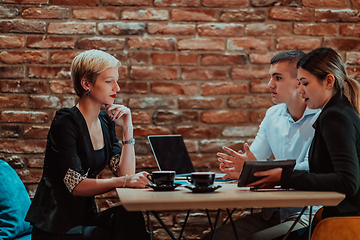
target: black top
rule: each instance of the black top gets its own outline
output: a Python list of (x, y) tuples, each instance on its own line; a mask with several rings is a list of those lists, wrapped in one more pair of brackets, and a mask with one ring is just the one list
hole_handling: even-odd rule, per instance
[(57, 111), (47, 137), (47, 143), (44, 162), (43, 175), (25, 220), (30, 222), (36, 227), (45, 231), (57, 234), (61, 234), (69, 232), (80, 232), (81, 228), (75, 227), (83, 225), (88, 216), (97, 213), (94, 197), (76, 197), (70, 192), (64, 182), (64, 178), (70, 169), (81, 175), (90, 178), (95, 178), (109, 163), (112, 156), (122, 153), (115, 131), (115, 125), (106, 112), (101, 112), (99, 115), (105, 143), (104, 150), (105, 161), (97, 168), (97, 162), (87, 126), (86, 122), (77, 106), (70, 109), (65, 108)]
[(346, 97), (337, 94), (331, 98), (322, 111), (314, 125), (315, 133), (309, 152), (309, 165), (310, 173), (303, 171), (283, 171), (281, 178), (281, 185), (285, 188), (292, 188), (300, 190), (329, 191), (334, 191), (346, 194), (345, 199), (335, 207), (324, 207), (323, 217), (342, 216), (356, 216), (360, 215), (360, 193), (359, 189), (360, 181), (360, 171), (359, 167), (360, 153), (360, 119)]

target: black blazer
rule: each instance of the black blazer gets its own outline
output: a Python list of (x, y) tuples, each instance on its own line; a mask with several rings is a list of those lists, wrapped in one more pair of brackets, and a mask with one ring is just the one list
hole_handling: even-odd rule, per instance
[(360, 170), (359, 166), (360, 154), (360, 119), (345, 96), (341, 96), (337, 94), (331, 98), (322, 111), (314, 125), (315, 133), (309, 152), (309, 165), (310, 173), (303, 171), (283, 171), (281, 178), (281, 185), (285, 188), (292, 188), (300, 190), (329, 191), (334, 191), (346, 194), (345, 199), (335, 207), (324, 207), (323, 218), (334, 216), (355, 216), (360, 215), (360, 193), (359, 189), (360, 183)]
[(106, 112), (100, 112), (99, 117), (103, 132), (105, 144), (105, 155), (106, 161), (100, 169), (95, 169), (96, 161), (92, 144), (86, 122), (77, 106), (70, 109), (65, 108), (57, 111), (47, 137), (47, 143), (42, 177), (26, 218), (32, 225), (45, 231), (57, 234), (72, 233), (81, 233), (81, 227), (75, 227), (84, 225), (87, 218), (97, 212), (94, 197), (77, 197), (72, 195), (67, 188), (63, 180), (69, 168), (83, 175), (88, 173), (87, 178), (95, 178), (97, 174), (109, 164), (111, 157), (122, 152), (115, 132), (115, 126)]

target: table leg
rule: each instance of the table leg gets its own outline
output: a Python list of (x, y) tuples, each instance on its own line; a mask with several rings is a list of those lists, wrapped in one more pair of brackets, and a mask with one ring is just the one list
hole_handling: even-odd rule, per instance
[(151, 211), (152, 213), (155, 217), (165, 230), (171, 238), (172, 240), (176, 240), (176, 239), (173, 234), (172, 234), (168, 228), (161, 219), (155, 211)]
[(301, 212), (296, 219), (289, 229), (288, 231), (282, 240), (286, 240), (290, 234), (292, 230), (295, 226), (296, 224), (300, 219), (303, 214), (307, 208), (307, 206), (303, 208)]
[(230, 213), (229, 209), (226, 209), (228, 214), (228, 217), (230, 220), (233, 230), (237, 240), (240, 240), (238, 235), (236, 229), (234, 222), (232, 218), (232, 214), (235, 209)]
[(208, 220), (211, 230), (212, 232), (213, 230), (213, 228), (210, 216), (208, 209), (206, 209), (207, 216)]
[(183, 226), (179, 236), (179, 240), (181, 239), (183, 232), (187, 222), (188, 216), (189, 218), (190, 210), (188, 210), (185, 220), (183, 224)]
[(312, 217), (312, 206), (310, 206), (309, 221), (309, 231), (308, 240), (312, 239), (311, 238), (311, 234), (312, 220), (311, 221)]
[(225, 225), (229, 219), (230, 217), (231, 216), (233, 216), (231, 215), (235, 212), (236, 208), (235, 208), (231, 211), (230, 215), (228, 214), (228, 216), (225, 220), (222, 225)]
[(218, 209), (218, 210), (214, 226), (212, 233), (212, 240), (216, 239), (215, 238), (215, 235), (218, 221), (221, 209)]
[(150, 235), (150, 240), (153, 240), (153, 235), (151, 223), (149, 212), (150, 211), (146, 211), (146, 214), (148, 223), (148, 227)]

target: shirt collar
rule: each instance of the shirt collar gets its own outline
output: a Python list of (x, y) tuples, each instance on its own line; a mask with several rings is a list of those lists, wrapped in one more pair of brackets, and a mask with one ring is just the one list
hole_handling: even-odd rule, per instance
[[(291, 116), (287, 107), (286, 106), (286, 111), (283, 112), (283, 115), (288, 115), (289, 119), (290, 122), (295, 123), (299, 123), (303, 121), (306, 117), (313, 115), (319, 115), (321, 111), (321, 109), (309, 109), (307, 106), (301, 118), (299, 119), (295, 122)], [(314, 117), (311, 122), (314, 123), (317, 118), (318, 117)]]

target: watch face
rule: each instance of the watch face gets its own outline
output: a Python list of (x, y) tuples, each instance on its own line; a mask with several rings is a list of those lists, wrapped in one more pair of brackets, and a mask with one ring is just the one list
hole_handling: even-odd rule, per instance
[(135, 144), (135, 139), (133, 137), (130, 141), (130, 144)]

